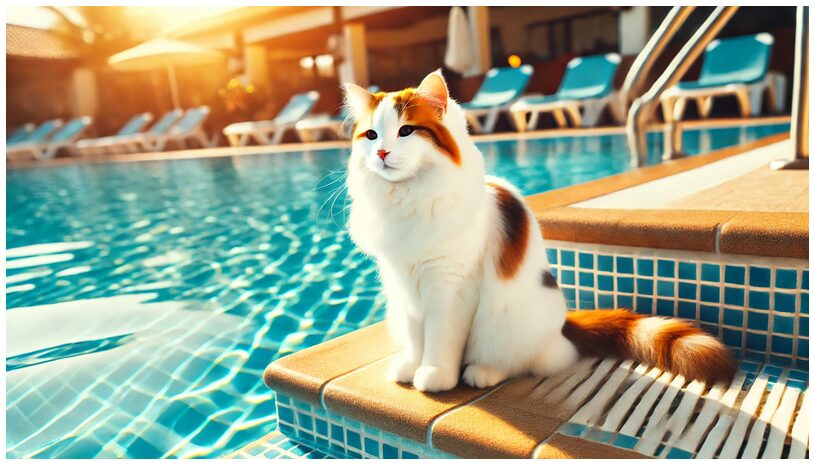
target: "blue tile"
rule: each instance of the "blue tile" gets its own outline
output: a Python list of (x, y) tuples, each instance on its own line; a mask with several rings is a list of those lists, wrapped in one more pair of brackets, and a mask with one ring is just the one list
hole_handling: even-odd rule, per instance
[(598, 300), (598, 308), (604, 308), (609, 309), (615, 307), (614, 303), (613, 294), (606, 294), (600, 293), (597, 294)]
[(798, 338), (797, 345), (797, 356), (800, 357), (809, 358), (809, 341), (806, 339)]
[(678, 448), (672, 447), (668, 453), (667, 452), (666, 459), (693, 459), (693, 453)]
[(793, 269), (777, 269), (775, 279), (775, 287), (779, 288), (790, 289), (797, 289), (797, 270)]
[(316, 419), (315, 420), (315, 429), (317, 433), (326, 436), (328, 435), (328, 423), (318, 418)]
[(674, 278), (675, 274), (676, 262), (669, 260), (659, 259), (657, 262), (657, 273), (659, 277), (663, 277)]
[(629, 274), (633, 274), (634, 270), (633, 261), (632, 257), (616, 256), (616, 272), (619, 273)]
[(809, 336), (809, 318), (806, 316), (801, 316), (799, 319), (799, 335), (807, 337)]
[(367, 454), (377, 457), (379, 457), (379, 443), (373, 439), (366, 437), (364, 441), (364, 449)]
[(800, 297), (800, 312), (804, 314), (809, 314), (809, 296), (807, 292), (801, 292)]
[(278, 423), (278, 428), (280, 432), (287, 436), (291, 436), (295, 435), (295, 429), (291, 426), (289, 424), (283, 423)]
[(361, 459), (362, 457), (363, 456), (359, 453), (351, 450), (347, 450), (346, 453), (349, 458), (357, 459)]
[(614, 272), (613, 261), (613, 257), (608, 255), (597, 255), (597, 268), (599, 271)]
[(766, 348), (767, 337), (765, 335), (753, 333), (747, 333), (746, 338), (746, 348), (751, 350), (765, 352)]
[(294, 414), (292, 410), (288, 408), (284, 407), (278, 406), (277, 411), (278, 409), (278, 415), (279, 419), (288, 423), (294, 423)]
[(802, 271), (802, 278), (801, 287), (802, 289), (807, 290), (809, 289), (809, 272), (807, 269)]
[(574, 266), (575, 260), (574, 251), (561, 250), (560, 263), (563, 266)]
[(653, 299), (645, 297), (636, 297), (635, 302), (635, 312), (643, 314), (653, 314)]
[[(774, 365), (787, 367), (792, 365), (793, 361), (791, 358), (777, 355), (769, 355), (769, 362)], [(797, 381), (790, 380), (786, 382), (788, 387), (796, 387), (801, 390), (807, 389), (808, 386), (804, 383), (797, 384)]]
[(652, 259), (646, 259), (640, 258), (636, 260), (636, 266), (637, 274), (641, 276), (653, 276), (654, 268), (654, 263)]
[(548, 262), (553, 265), (558, 263), (557, 256), (557, 249), (546, 249), (546, 254)]
[(697, 296), (697, 288), (696, 284), (692, 283), (679, 282), (678, 286), (679, 294), (680, 298), (696, 300)]
[(704, 302), (716, 303), (720, 303), (720, 287), (714, 286), (705, 285), (701, 285), (700, 292), (700, 300)]
[(283, 394), (276, 393), (276, 400), (278, 404), (290, 404), (291, 400), (291, 398)]
[(771, 286), (771, 271), (769, 268), (761, 267), (750, 266), (749, 275), (750, 275), (749, 280), (750, 286), (763, 287), (767, 288)]
[(669, 316), (671, 317), (676, 315), (676, 301), (672, 300), (662, 299), (656, 299), (656, 314), (662, 316)]
[(305, 431), (299, 431), (298, 433), (298, 437), (305, 441), (311, 442), (313, 443), (314, 442), (314, 438), (312, 434), (304, 432)]
[(750, 308), (766, 310), (770, 309), (769, 304), (769, 293), (760, 291), (749, 291), (749, 300), (748, 305)]
[(732, 347), (741, 347), (742, 341), (742, 334), (740, 330), (734, 330), (726, 328), (723, 328), (722, 338), (725, 344)]
[(608, 291), (614, 291), (614, 281), (613, 276), (607, 275), (597, 274), (597, 285), (598, 289)]
[(619, 433), (616, 439), (612, 444), (616, 446), (624, 449), (633, 450), (638, 442), (638, 438)]
[(771, 348), (772, 352), (777, 353), (783, 354), (787, 354), (791, 355), (793, 351), (793, 339), (785, 337), (774, 335), (772, 339)]
[(335, 424), (331, 424), (330, 429), (331, 430), (330, 435), (331, 439), (344, 443), (345, 442), (344, 435), (344, 429), (340, 426)]
[(678, 316), (682, 318), (690, 319), (694, 320), (696, 317), (696, 303), (694, 302), (678, 301)]
[(725, 265), (725, 282), (729, 284), (734, 284), (745, 285), (745, 266), (729, 265)]
[(406, 451), (402, 451), (402, 459), (417, 459), (419, 458), (418, 455)]
[(382, 458), (387, 459), (398, 459), (398, 449), (388, 444), (382, 443)]
[(360, 434), (354, 431), (348, 430), (346, 432), (347, 436), (347, 440), (346, 444), (357, 449), (361, 450), (361, 439)]
[(301, 410), (306, 411), (310, 411), (311, 407), (309, 403), (296, 398), (293, 398), (293, 405)]
[(582, 287), (594, 287), (594, 277), (593, 272), (579, 272), (579, 285)]
[(661, 297), (675, 297), (675, 283), (672, 281), (657, 281), (657, 287), (658, 295)]
[(773, 330), (775, 333), (790, 334), (794, 334), (794, 319), (790, 317), (778, 315), (773, 315)]
[(701, 305), (700, 308), (700, 321), (707, 323), (719, 324), (719, 316), (720, 308), (711, 306)]
[(633, 278), (627, 277), (616, 277), (616, 283), (617, 291), (619, 292), (634, 293), (634, 282)]
[(747, 327), (752, 330), (768, 331), (768, 314), (757, 312), (753, 312), (749, 311), (747, 319)]
[(570, 300), (572, 301), (576, 300), (576, 291), (574, 288), (570, 287), (566, 287), (561, 289), (566, 300)]
[(313, 431), (313, 419), (309, 416), (298, 412), (297, 415), (298, 423), (300, 427), (309, 431)]
[(724, 303), (728, 305), (740, 306), (744, 306), (744, 289), (731, 287), (726, 287), (724, 290)]
[(633, 297), (629, 295), (617, 295), (616, 298), (617, 305), (615, 307), (620, 308), (633, 309)]
[(731, 326), (742, 327), (743, 323), (743, 311), (739, 309), (724, 308), (723, 323)]
[(774, 297), (774, 309), (778, 311), (785, 312), (794, 313), (796, 309), (796, 296), (793, 294), (788, 294), (779, 292), (775, 292)]
[(697, 275), (697, 264), (688, 262), (680, 262), (678, 266), (678, 274), (680, 279), (695, 280)]
[(578, 255), (578, 264), (579, 268), (586, 269), (594, 269), (594, 259), (593, 254), (589, 253), (581, 252)]
[(575, 285), (575, 272), (572, 270), (568, 270), (562, 269), (559, 276), (557, 278), (559, 284), (564, 285)]
[(579, 309), (595, 309), (595, 301), (594, 292), (587, 290), (579, 290)]
[(636, 292), (641, 295), (653, 295), (653, 282), (651, 279), (637, 278), (636, 281)]
[(714, 282), (716, 283), (721, 281), (720, 276), (720, 265), (716, 264), (702, 263), (701, 266), (701, 280), (708, 282)]

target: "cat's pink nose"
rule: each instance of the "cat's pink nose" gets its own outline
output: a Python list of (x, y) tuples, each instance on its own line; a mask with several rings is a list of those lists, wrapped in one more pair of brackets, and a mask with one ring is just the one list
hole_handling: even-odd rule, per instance
[(379, 149), (377, 153), (380, 158), (380, 159), (385, 160), (385, 158), (391, 153), (388, 151), (386, 151), (382, 149)]

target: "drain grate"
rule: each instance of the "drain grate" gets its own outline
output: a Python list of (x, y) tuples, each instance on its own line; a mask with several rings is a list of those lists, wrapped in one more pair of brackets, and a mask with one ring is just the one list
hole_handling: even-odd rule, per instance
[(572, 370), (565, 374), (543, 380), (530, 395), (550, 405), (559, 405), (568, 421), (558, 432), (635, 451), (648, 456), (668, 458), (805, 458), (808, 454), (808, 372), (744, 361), (730, 386), (719, 385), (709, 386), (699, 381), (689, 381), (680, 376), (631, 361), (584, 359)]

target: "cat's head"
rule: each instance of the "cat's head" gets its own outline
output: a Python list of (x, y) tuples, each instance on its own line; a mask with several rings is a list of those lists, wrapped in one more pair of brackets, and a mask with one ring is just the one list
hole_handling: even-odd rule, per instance
[(385, 92), (371, 93), (355, 84), (346, 84), (346, 105), (355, 124), (353, 134), (351, 164), (360, 164), (356, 168), (365, 169), (387, 182), (405, 182), (420, 176), (456, 170), (465, 162), (460, 145), (468, 137), (465, 119), (460, 108), (449, 96), (446, 82), (440, 72), (436, 71), (426, 76), (417, 88), (410, 88), (397, 92)]

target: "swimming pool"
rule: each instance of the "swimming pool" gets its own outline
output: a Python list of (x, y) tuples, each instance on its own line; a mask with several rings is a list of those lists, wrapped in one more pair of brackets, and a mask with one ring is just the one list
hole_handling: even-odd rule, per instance
[[(346, 150), (325, 150), (294, 153), (120, 164), (90, 164), (8, 171), (7, 178), (7, 456), (12, 457), (75, 458), (102, 457), (220, 457), (274, 430), (276, 422), (273, 394), (262, 384), (262, 370), (274, 359), (383, 319), (383, 304), (372, 263), (354, 248), (344, 228), (344, 197), (341, 190)], [(629, 170), (627, 148), (621, 134), (481, 143), (489, 172), (509, 179), (528, 194), (575, 184)], [(788, 124), (686, 131), (685, 146), (689, 154), (730, 146), (788, 130)], [(649, 134), (650, 147), (660, 147), (660, 133)]]

